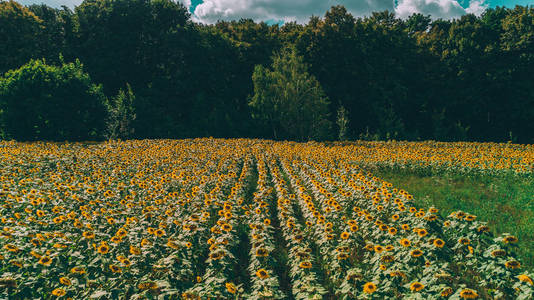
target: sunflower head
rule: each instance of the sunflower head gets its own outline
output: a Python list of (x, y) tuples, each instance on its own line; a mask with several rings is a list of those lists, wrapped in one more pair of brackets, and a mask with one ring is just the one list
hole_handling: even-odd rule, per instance
[(61, 297), (65, 295), (66, 295), (66, 291), (64, 289), (60, 288), (57, 288), (52, 291), (52, 295), (56, 296), (57, 297)]
[(261, 279), (265, 279), (269, 277), (269, 276), (268, 272), (264, 269), (262, 269), (264, 268), (260, 269), (256, 272), (256, 276), (260, 278)]
[(522, 282), (524, 282), (532, 286), (533, 285), (534, 285), (533, 279), (527, 275), (523, 274), (522, 275), (518, 275), (517, 278)]
[(409, 247), (411, 245), (411, 241), (405, 238), (403, 239), (402, 239), (398, 242), (404, 247)]
[(478, 297), (478, 293), (474, 290), (470, 289), (465, 288), (467, 289), (463, 289), (460, 293), (460, 297), (464, 299), (476, 299)]
[(227, 282), (226, 284), (225, 282), (225, 286), (228, 292), (232, 294), (234, 294), (238, 291), (237, 290), (236, 286), (232, 283), (231, 282)]
[(421, 291), (425, 286), (419, 282), (413, 282), (410, 286), (410, 290), (416, 292)]
[(366, 282), (363, 287), (363, 291), (368, 294), (370, 294), (374, 293), (377, 289), (377, 287), (375, 283), (371, 282)]
[(47, 256), (42, 256), (44, 257), (41, 257), (38, 263), (43, 265), (48, 266), (52, 263), (52, 259), (51, 258)]

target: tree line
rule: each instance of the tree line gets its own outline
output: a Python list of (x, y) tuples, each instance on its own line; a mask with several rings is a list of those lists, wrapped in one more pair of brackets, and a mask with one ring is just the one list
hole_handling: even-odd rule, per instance
[(478, 17), (471, 14), (452, 20), (433, 19), (417, 13), (402, 20), (389, 11), (376, 12), (367, 17), (354, 17), (342, 6), (334, 6), (322, 17), (311, 17), (306, 24), (289, 23), (272, 25), (247, 19), (219, 22), (213, 25), (194, 23), (186, 7), (172, 0), (86, 0), (73, 10), (66, 7), (58, 9), (42, 5), (23, 6), (14, 1), (0, 1), (0, 134), (3, 139), (36, 140), (95, 140), (107, 137), (136, 138), (245, 137), (301, 140), (374, 139), (501, 141), (534, 143), (534, 7), (523, 6), (490, 8)]

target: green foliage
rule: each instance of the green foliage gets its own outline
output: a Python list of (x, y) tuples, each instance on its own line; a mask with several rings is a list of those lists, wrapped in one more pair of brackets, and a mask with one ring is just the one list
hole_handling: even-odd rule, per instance
[(512, 9), (501, 7), (488, 9), (479, 17), (469, 14), (453, 20), (432, 20), (431, 16), (416, 14), (401, 20), (389, 11), (376, 12), (365, 18), (352, 16), (343, 6), (334, 6), (322, 17), (313, 17), (305, 24), (287, 23), (281, 26), (245, 19), (234, 21), (221, 21), (213, 25), (195, 24), (187, 8), (178, 2), (169, 0), (86, 0), (73, 11), (65, 7), (57, 9), (42, 5), (23, 6), (13, 1), (0, 1), (0, 73), (19, 67), (31, 59), (45, 58), (48, 63), (58, 64), (61, 54), (68, 61), (80, 60), (95, 82), (102, 83), (107, 97), (112, 98), (129, 82), (136, 95), (134, 103), (137, 117), (133, 124), (135, 138), (240, 137), (285, 138), (308, 139), (300, 133), (288, 133), (283, 126), (295, 128), (294, 124), (271, 124), (265, 119), (253, 119), (249, 99), (256, 92), (251, 75), (257, 66), (266, 67), (271, 64), (271, 56), (286, 47), (295, 48), (309, 72), (320, 84), (326, 98), (336, 100), (327, 105), (328, 123), (336, 124), (338, 107), (343, 106), (347, 111), (347, 132), (354, 137), (362, 136), (368, 139), (388, 139), (461, 141), (507, 141), (512, 138), (519, 143), (534, 143), (534, 87), (531, 74), (534, 67), (533, 7), (521, 6)]
[(337, 124), (339, 131), (338, 135), (338, 139), (341, 141), (347, 140), (348, 136), (348, 126), (349, 122), (348, 115), (348, 111), (342, 106), (338, 107), (336, 123)]
[(328, 137), (331, 125), (328, 119), (328, 110), (329, 100), (325, 95), (318, 81), (308, 73), (308, 67), (303, 61), (302, 57), (298, 56), (294, 48), (288, 48), (273, 57), (272, 69), (257, 66), (252, 76), (254, 84), (254, 95), (249, 103), (254, 111), (254, 117), (265, 122), (271, 127), (275, 138), (284, 138), (302, 141), (314, 139), (324, 139)]
[(121, 89), (116, 97), (114, 97), (112, 103), (108, 103), (109, 118), (107, 122), (107, 129), (106, 136), (110, 139), (128, 139), (132, 137), (134, 133), (133, 122), (136, 118), (134, 103), (135, 96), (129, 84), (127, 84), (126, 91)]
[(106, 116), (105, 99), (101, 86), (93, 84), (88, 74), (84, 72), (82, 64), (78, 61), (57, 66), (47, 65), (44, 60), (33, 60), (18, 69), (7, 72), (4, 77), (0, 77), (0, 126), (3, 139), (31, 140), (55, 140), (62, 141), (67, 140), (74, 141), (99, 139), (104, 128), (104, 121)]
[(17, 68), (28, 61), (38, 49), (38, 43), (37, 41), (41, 27), (42, 21), (33, 13), (27, 8), (14, 1), (0, 1), (0, 42), (0, 74), (1, 74), (12, 68)]

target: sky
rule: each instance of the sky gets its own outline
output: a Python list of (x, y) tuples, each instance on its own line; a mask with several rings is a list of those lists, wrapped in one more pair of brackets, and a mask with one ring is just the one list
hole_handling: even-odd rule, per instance
[[(321, 16), (333, 5), (343, 5), (355, 16), (363, 16), (368, 15), (372, 12), (385, 10), (394, 11), (400, 18), (405, 18), (414, 13), (421, 13), (425, 15), (431, 15), (434, 19), (439, 18), (448, 19), (457, 18), (467, 13), (481, 14), (486, 7), (504, 6), (512, 8), (516, 5), (534, 5), (534, 0), (174, 0), (181, 2), (188, 7), (192, 14), (193, 20), (203, 23), (212, 24), (220, 20), (237, 20), (243, 18), (251, 18), (257, 21), (265, 21), (269, 23), (283, 23), (293, 21), (300, 23), (306, 23), (312, 15)], [(27, 5), (37, 3), (44, 3), (50, 6), (58, 7), (65, 5), (72, 8), (80, 4), (83, 0), (17, 0), (21, 3)]]

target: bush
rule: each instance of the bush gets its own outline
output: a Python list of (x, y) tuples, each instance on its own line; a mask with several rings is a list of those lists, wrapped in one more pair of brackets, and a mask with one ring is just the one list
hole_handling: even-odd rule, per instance
[(93, 84), (88, 74), (83, 71), (83, 66), (78, 60), (74, 63), (64, 63), (60, 66), (47, 65), (44, 60), (31, 60), (30, 62), (18, 69), (7, 72), (4, 77), (0, 77), (0, 133), (3, 139), (13, 139), (26, 141), (37, 140), (62, 141), (68, 140), (72, 141), (93, 140), (101, 138), (104, 129), (107, 115), (106, 100), (101, 86)]

